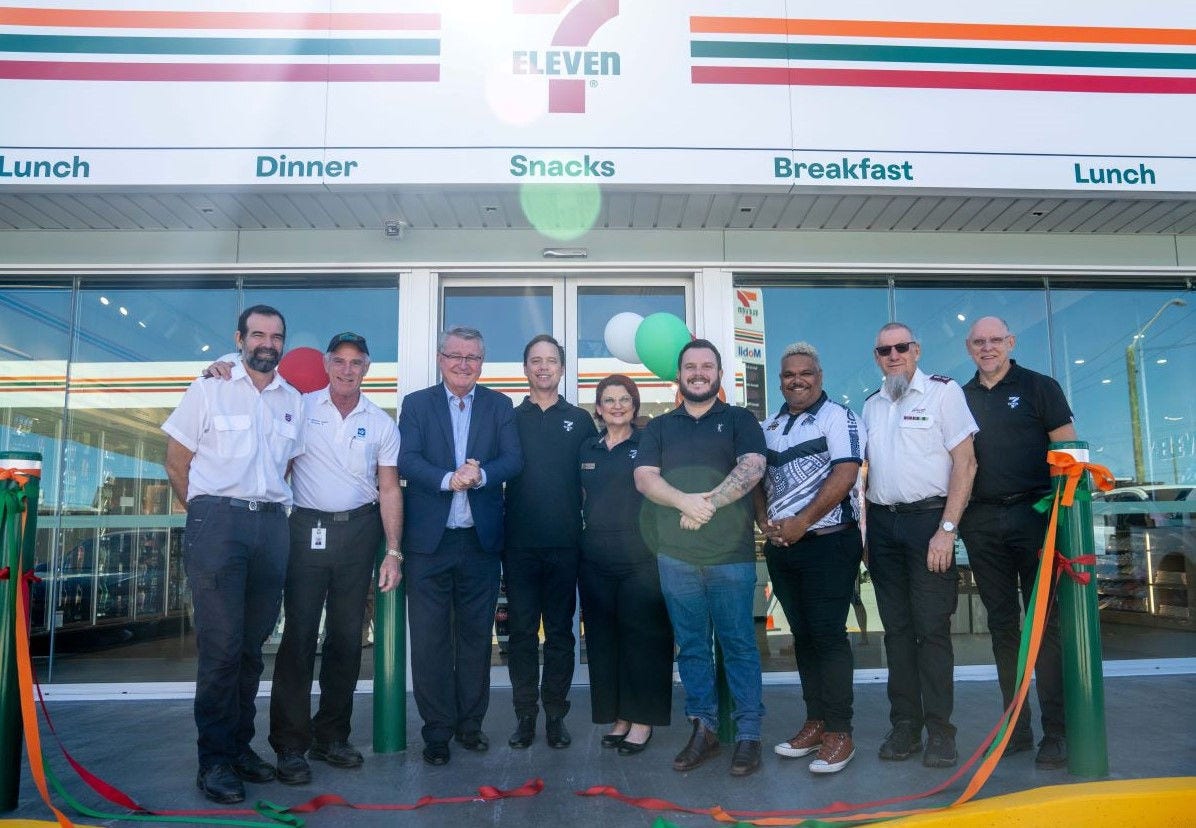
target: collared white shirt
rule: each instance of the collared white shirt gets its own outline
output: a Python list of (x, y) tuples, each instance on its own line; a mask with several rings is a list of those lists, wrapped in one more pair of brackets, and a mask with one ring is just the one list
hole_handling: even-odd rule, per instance
[[(767, 466), (764, 479), (769, 519), (775, 521), (796, 515), (816, 497), (836, 464), (847, 462), (862, 465), (867, 438), (866, 431), (851, 410), (829, 399), (824, 392), (815, 404), (799, 414), (791, 414), (786, 403), (772, 419), (762, 423), (767, 447)], [(810, 528), (822, 528), (859, 520), (858, 491), (854, 485), (851, 491)]]
[(347, 511), (378, 500), (378, 466), (397, 467), (400, 439), (395, 420), (362, 394), (355, 408), (343, 419), (330, 395), (328, 387), (303, 395), (304, 453), (295, 459), (292, 472), (295, 505), (327, 512)]
[[(468, 437), (476, 388), (475, 384), (466, 395), (459, 397), (455, 395), (444, 385), (444, 389), (447, 396), (453, 435), (456, 467), (460, 468), (466, 461)], [(449, 529), (469, 528), (474, 525), (467, 492), (462, 491), (453, 493), (447, 525)], [(441, 490), (446, 491), (451, 490), (452, 471), (442, 479)], [(485, 472), (482, 470), (482, 485), (486, 484)]]
[(260, 393), (255, 386), (240, 359), (233, 364), (230, 380), (199, 378), (191, 384), (179, 405), (162, 426), (162, 430), (195, 454), (189, 470), (188, 498), (204, 495), (257, 499), (292, 505), (292, 492), (284, 477), (288, 462), (303, 451), (302, 404), (299, 392), (277, 374)]
[(901, 399), (894, 403), (883, 387), (865, 401), (862, 417), (868, 433), (867, 457), (868, 461), (867, 500), (882, 505), (910, 503), (933, 497), (946, 496), (952, 463), (949, 451), (979, 429), (966, 403), (962, 389), (955, 381), (938, 375), (929, 376), (916, 368), (909, 388)]

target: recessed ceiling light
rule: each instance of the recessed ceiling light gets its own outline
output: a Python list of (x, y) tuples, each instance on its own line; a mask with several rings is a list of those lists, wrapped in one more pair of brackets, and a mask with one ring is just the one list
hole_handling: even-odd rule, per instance
[(128, 309), (122, 306), (120, 308), (119, 306), (119, 311), (122, 316), (127, 316), (128, 314)]
[(966, 321), (966, 315), (965, 315), (961, 313), (957, 315), (957, 320), (961, 322)]
[(110, 304), (110, 303), (107, 297), (102, 295), (98, 298), (101, 304), (106, 306)]

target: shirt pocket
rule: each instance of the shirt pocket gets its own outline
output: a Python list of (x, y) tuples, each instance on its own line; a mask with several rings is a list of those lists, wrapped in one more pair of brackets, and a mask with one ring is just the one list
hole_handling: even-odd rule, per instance
[(213, 420), (213, 430), (215, 434), (216, 451), (219, 456), (229, 458), (242, 458), (250, 455), (253, 450), (252, 423), (252, 417), (248, 415), (214, 415)]
[(361, 439), (354, 439), (350, 444), (348, 456), (348, 466), (351, 473), (369, 478), (373, 477), (377, 465), (378, 449), (378, 444), (367, 442)]

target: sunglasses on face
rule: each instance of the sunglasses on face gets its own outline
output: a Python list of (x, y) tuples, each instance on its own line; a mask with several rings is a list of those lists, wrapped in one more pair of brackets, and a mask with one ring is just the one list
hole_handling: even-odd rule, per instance
[(917, 344), (916, 341), (906, 341), (908, 342), (897, 343), (890, 345), (876, 346), (875, 349), (876, 354), (882, 357), (887, 357), (894, 349), (900, 354), (906, 354), (913, 345)]

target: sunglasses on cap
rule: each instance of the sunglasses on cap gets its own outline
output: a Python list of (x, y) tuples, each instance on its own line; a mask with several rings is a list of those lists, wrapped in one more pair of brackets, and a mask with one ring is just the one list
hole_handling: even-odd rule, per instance
[(898, 343), (891, 345), (876, 346), (874, 349), (877, 355), (887, 358), (894, 349), (900, 354), (904, 354), (908, 352), (913, 345), (917, 344), (916, 341), (908, 341), (906, 342)]

